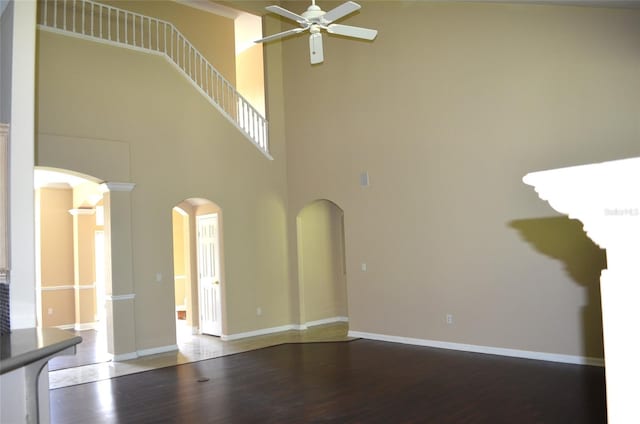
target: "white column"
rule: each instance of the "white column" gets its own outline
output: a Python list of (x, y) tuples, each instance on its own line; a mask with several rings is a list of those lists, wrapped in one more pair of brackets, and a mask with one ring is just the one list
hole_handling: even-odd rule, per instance
[(133, 276), (131, 209), (131, 191), (135, 188), (135, 183), (126, 183), (108, 182), (102, 184), (104, 206), (105, 210), (105, 272), (107, 343), (108, 351), (116, 361), (137, 358), (135, 327), (135, 292)]
[(522, 180), (527, 184), (532, 185), (542, 199), (547, 201), (556, 210), (582, 222), (587, 235), (607, 252), (607, 268), (601, 274), (601, 296), (606, 375), (608, 420), (609, 424), (626, 423), (640, 423), (640, 391), (636, 390), (640, 378), (640, 339), (638, 335), (640, 322), (640, 157), (622, 160), (530, 173)]

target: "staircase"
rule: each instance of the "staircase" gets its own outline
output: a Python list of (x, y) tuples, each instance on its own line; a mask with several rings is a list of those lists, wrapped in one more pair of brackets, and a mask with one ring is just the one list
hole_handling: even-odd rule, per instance
[(267, 120), (216, 70), (173, 24), (165, 21), (89, 0), (39, 0), (38, 17), (38, 29), (63, 34), (162, 56), (179, 70), (193, 85), (198, 91), (232, 123), (269, 159), (273, 159), (269, 152)]

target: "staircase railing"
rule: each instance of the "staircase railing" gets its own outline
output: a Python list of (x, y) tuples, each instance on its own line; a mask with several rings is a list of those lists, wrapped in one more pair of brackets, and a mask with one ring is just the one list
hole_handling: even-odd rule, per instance
[(49, 31), (62, 33), (163, 56), (180, 70), (183, 75), (224, 115), (252, 142), (270, 159), (267, 121), (202, 55), (172, 23), (89, 0), (41, 0), (38, 6), (38, 27)]

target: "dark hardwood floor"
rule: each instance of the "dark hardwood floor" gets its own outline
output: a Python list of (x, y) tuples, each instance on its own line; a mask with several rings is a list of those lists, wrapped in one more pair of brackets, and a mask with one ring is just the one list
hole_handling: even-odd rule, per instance
[(82, 342), (76, 346), (76, 354), (60, 356), (51, 359), (48, 364), (51, 371), (110, 361), (110, 358), (107, 353), (106, 339), (106, 335), (95, 330), (84, 330), (80, 331), (72, 330), (66, 330), (72, 334), (82, 337)]
[(287, 344), (229, 356), (145, 372), (51, 391), (52, 424), (93, 423), (459, 423), (563, 423), (606, 423), (604, 368), (571, 365), (461, 352), (365, 340), (346, 342), (303, 344)]

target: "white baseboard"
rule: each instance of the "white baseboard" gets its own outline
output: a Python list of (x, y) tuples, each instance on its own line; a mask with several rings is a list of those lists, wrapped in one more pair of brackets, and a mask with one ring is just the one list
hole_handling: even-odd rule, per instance
[(356, 331), (349, 331), (348, 335), (352, 337), (422, 346), (439, 348), (469, 352), (488, 354), (538, 360), (573, 364), (597, 366), (604, 367), (604, 358), (589, 357), (542, 352), (521, 350), (495, 347), (455, 343), (404, 337)]
[(97, 323), (95, 322), (91, 322), (93, 323), (81, 323), (69, 324), (56, 326), (54, 327), (60, 329), (65, 330), (73, 330), (77, 331), (92, 330), (97, 328)]
[(110, 356), (112, 361), (117, 362), (125, 361), (134, 359), (138, 358), (138, 356), (137, 352), (130, 352), (128, 353), (112, 355), (108, 355)]
[(92, 323), (75, 323), (74, 328), (76, 331), (93, 330), (97, 329), (99, 323), (95, 322), (90, 322)]
[(312, 321), (307, 322), (303, 325), (306, 327), (310, 327), (328, 324), (339, 322), (349, 322), (349, 321), (348, 317), (341, 316), (337, 316), (335, 317), (328, 318)]
[(165, 346), (154, 348), (138, 350), (137, 353), (139, 357), (153, 355), (163, 353), (171, 352), (179, 350), (177, 345), (168, 345), (166, 346)]
[(67, 325), (62, 325), (54, 326), (54, 328), (57, 328), (63, 330), (74, 330), (75, 328), (75, 324), (65, 324)]
[(305, 329), (301, 326), (296, 324), (288, 325), (268, 328), (246, 332), (227, 335), (221, 335), (221, 340), (225, 341), (236, 340), (244, 338), (252, 337), (270, 334), (282, 332), (292, 330), (296, 330)]
[(131, 360), (146, 356), (176, 351), (178, 350), (178, 345), (166, 345), (168, 346), (156, 347), (158, 348), (143, 349), (132, 352), (121, 354), (113, 355), (109, 355), (114, 362), (118, 362)]
[(293, 324), (275, 327), (228, 335), (222, 335), (220, 340), (227, 341), (236, 340), (244, 338), (259, 336), (293, 330), (297, 330), (300, 331), (305, 330), (310, 327), (338, 322), (348, 322), (348, 317), (334, 317), (308, 322), (304, 324)]

